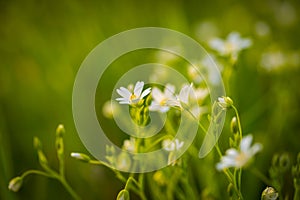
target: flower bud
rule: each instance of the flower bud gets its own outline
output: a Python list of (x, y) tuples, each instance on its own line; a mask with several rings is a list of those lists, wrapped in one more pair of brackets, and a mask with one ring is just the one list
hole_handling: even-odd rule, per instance
[(230, 128), (231, 128), (231, 132), (235, 134), (236, 133), (238, 133), (238, 129), (237, 118), (235, 117), (233, 117), (231, 121)]
[(262, 193), (261, 198), (261, 200), (276, 200), (278, 198), (278, 194), (275, 189), (271, 187), (267, 187)]
[(13, 178), (9, 183), (8, 188), (10, 190), (14, 192), (17, 192), (21, 187), (23, 183), (23, 178), (22, 178), (18, 176), (18, 177)]
[(33, 140), (34, 146), (37, 150), (39, 162), (40, 164), (44, 169), (48, 169), (49, 168), (48, 165), (48, 161), (45, 155), (42, 150), (42, 144), (38, 138), (36, 137), (34, 137), (34, 142)]
[(282, 171), (283, 172), (288, 171), (286, 170), (290, 169), (291, 162), (290, 161), (289, 155), (287, 153), (283, 153), (280, 157), (279, 160), (279, 164), (280, 168)]
[(56, 148), (58, 159), (62, 162), (64, 158), (64, 150), (63, 135), (65, 132), (64, 126), (61, 124), (59, 125), (58, 126), (56, 130), (56, 140), (55, 142)]
[(117, 197), (117, 200), (130, 200), (130, 196), (128, 191), (124, 189), (120, 191)]
[(232, 108), (233, 103), (232, 99), (229, 97), (222, 96), (224, 97), (219, 97), (218, 100), (218, 104), (221, 108), (226, 109), (230, 108), (231, 106)]
[(71, 154), (71, 158), (72, 157), (81, 161), (85, 162), (89, 162), (91, 159), (88, 155), (81, 153), (72, 152)]

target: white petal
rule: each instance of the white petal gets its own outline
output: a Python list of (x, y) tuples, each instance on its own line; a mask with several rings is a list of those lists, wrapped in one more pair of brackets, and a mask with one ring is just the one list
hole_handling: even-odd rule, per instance
[(139, 81), (135, 84), (134, 91), (134, 95), (138, 96), (138, 98), (141, 94), (144, 86), (144, 82), (140, 81)]
[(233, 148), (231, 148), (226, 151), (226, 155), (230, 156), (231, 157), (235, 157), (239, 155), (237, 154), (239, 154), (237, 150)]
[(188, 99), (190, 94), (191, 88), (191, 86), (189, 85), (184, 85), (179, 94), (179, 97), (180, 101), (186, 104), (188, 104)]
[(227, 40), (227, 41), (231, 43), (236, 44), (240, 41), (241, 37), (240, 39), (240, 34), (237, 32), (232, 32), (228, 35)]
[(147, 89), (143, 91), (140, 97), (141, 98), (143, 98), (151, 92), (151, 88), (147, 88)]
[(255, 144), (251, 147), (250, 152), (251, 156), (255, 155), (256, 153), (262, 150), (263, 146), (261, 144), (257, 143)]
[(253, 139), (252, 135), (248, 135), (246, 136), (241, 140), (240, 147), (241, 152), (247, 153), (247, 151), (249, 151), (251, 143), (252, 143), (252, 139)]
[(177, 106), (180, 107), (181, 105), (179, 101), (180, 100), (174, 99), (169, 99), (168, 101), (167, 99), (166, 105), (173, 107)]
[(218, 38), (216, 38), (214, 39), (209, 42), (209, 46), (213, 49), (219, 52), (220, 53), (224, 53), (224, 41)]
[(120, 89), (117, 89), (117, 93), (121, 96), (127, 99), (129, 99), (132, 93), (127, 89), (123, 87), (120, 87)]
[(172, 84), (167, 84), (164, 90), (164, 93), (167, 98), (175, 97), (174, 96), (175, 90), (175, 86), (171, 85)]
[(176, 149), (177, 150), (179, 150), (184, 144), (184, 142), (182, 141), (177, 140), (179, 139), (175, 139)]
[(163, 93), (158, 88), (154, 87), (152, 90), (152, 96), (154, 100), (158, 102), (158, 103), (162, 101), (164, 97)]

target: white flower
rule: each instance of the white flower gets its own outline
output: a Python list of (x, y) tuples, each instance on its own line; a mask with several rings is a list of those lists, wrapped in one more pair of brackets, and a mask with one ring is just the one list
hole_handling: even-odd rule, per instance
[(167, 139), (163, 141), (162, 144), (163, 148), (167, 151), (171, 152), (173, 151), (177, 151), (182, 148), (183, 144), (184, 146), (184, 141), (181, 141), (177, 139), (173, 140)]
[(231, 148), (226, 151), (226, 155), (222, 157), (220, 162), (216, 165), (217, 170), (222, 170), (227, 168), (232, 167), (240, 168), (246, 165), (254, 155), (262, 149), (262, 145), (258, 143), (255, 143), (251, 148), (252, 139), (253, 139), (252, 135), (249, 135), (245, 137), (241, 140), (239, 151), (233, 148)]
[(124, 149), (130, 152), (135, 152), (135, 138), (130, 137), (130, 139), (128, 140), (124, 140), (123, 147)]
[(143, 81), (138, 81), (135, 85), (133, 92), (129, 89), (122, 87), (121, 86), (118, 90), (117, 88), (117, 93), (121, 96), (123, 96), (120, 98), (115, 99), (121, 104), (128, 104), (132, 105), (137, 103), (147, 95), (151, 92), (151, 88), (147, 88), (147, 89), (143, 91), (144, 83)]
[(168, 104), (172, 106), (177, 106), (183, 108), (189, 103), (189, 99), (190, 95), (193, 85), (192, 83), (189, 85), (184, 85), (180, 91), (179, 95), (176, 95), (176, 99), (174, 100), (170, 100), (169, 99)]
[(219, 38), (215, 38), (213, 39), (209, 42), (209, 46), (214, 50), (215, 50), (222, 56), (231, 56), (235, 58), (237, 57), (238, 53), (242, 50), (247, 48), (251, 46), (252, 42), (251, 40), (247, 38), (245, 39), (240, 37), (240, 34), (236, 32), (232, 32), (227, 36), (226, 40), (223, 40)]
[(175, 100), (174, 94), (175, 90), (175, 88), (173, 85), (169, 84), (167, 84), (165, 88), (163, 93), (157, 88), (153, 88), (152, 90), (152, 94), (153, 100), (149, 108), (150, 111), (159, 111), (163, 113), (168, 111), (170, 107), (171, 106), (167, 103), (171, 100)]
[(187, 69), (187, 73), (190, 79), (196, 84), (200, 84), (203, 80), (203, 79), (200, 74), (198, 70), (192, 65), (189, 65)]
[(194, 95), (189, 96), (194, 100), (200, 102), (201, 102), (206, 98), (209, 93), (208, 89), (206, 88), (202, 88), (198, 87), (200, 88), (195, 88), (193, 89)]

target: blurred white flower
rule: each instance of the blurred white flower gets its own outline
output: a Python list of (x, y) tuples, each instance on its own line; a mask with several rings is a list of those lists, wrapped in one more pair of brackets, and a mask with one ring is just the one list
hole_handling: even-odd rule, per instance
[(251, 148), (252, 139), (253, 139), (252, 135), (247, 135), (249, 136), (246, 136), (241, 140), (239, 150), (237, 150), (233, 148), (231, 148), (226, 151), (226, 155), (222, 157), (220, 162), (216, 165), (216, 168), (221, 171), (222, 170), (227, 168), (232, 167), (240, 168), (246, 165), (256, 153), (262, 150), (262, 145), (258, 143), (255, 143)]
[(173, 101), (175, 100), (174, 91), (175, 93), (175, 88), (173, 85), (169, 84), (167, 84), (164, 89), (164, 91), (162, 94), (161, 90), (155, 87), (152, 90), (152, 97), (153, 99), (151, 105), (149, 106), (149, 110), (152, 111), (158, 111), (164, 113), (168, 111), (170, 107), (170, 106), (168, 103), (170, 100)]
[(184, 143), (184, 141), (181, 141), (177, 139), (173, 140), (168, 139), (164, 140), (163, 139), (162, 145), (165, 150), (170, 152), (177, 151), (183, 147)]
[(198, 87), (200, 88), (195, 88), (193, 89), (194, 95), (191, 95), (191, 99), (192, 99), (196, 101), (201, 102), (208, 96), (209, 92), (207, 88), (202, 88)]
[(255, 25), (255, 31), (258, 36), (262, 37), (266, 36), (270, 34), (270, 28), (268, 24), (262, 21), (258, 21)]
[(278, 69), (282, 67), (286, 64), (286, 57), (283, 52), (282, 52), (278, 50), (276, 51), (270, 51), (262, 54), (261, 62), (260, 63), (262, 67), (268, 71), (270, 71)]
[(276, 1), (271, 3), (271, 6), (273, 9), (275, 19), (279, 25), (284, 26), (291, 26), (296, 24), (297, 20), (297, 10), (295, 9), (295, 5), (292, 5), (290, 2), (286, 1), (280, 1), (276, 2)]
[(135, 86), (132, 93), (132, 89), (128, 89), (123, 87), (120, 87), (118, 90), (117, 88), (117, 93), (121, 96), (123, 96), (120, 98), (115, 99), (121, 104), (128, 104), (132, 105), (137, 103), (147, 95), (151, 92), (151, 88), (147, 88), (147, 89), (143, 91), (144, 83), (143, 81), (138, 81), (135, 85)]
[(198, 84), (202, 82), (203, 80), (203, 79), (200, 74), (197, 70), (193, 65), (189, 65), (187, 69), (187, 73), (189, 77), (192, 81), (193, 82), (196, 84)]
[(113, 118), (113, 113), (117, 111), (117, 105), (116, 105), (117, 103), (113, 101), (109, 100), (105, 102), (102, 108), (102, 112), (105, 117), (108, 118)]
[(123, 144), (123, 148), (128, 151), (134, 153), (136, 148), (135, 149), (135, 145), (136, 141), (135, 143), (135, 138), (131, 137), (130, 138), (129, 140), (124, 140)]
[(209, 45), (212, 49), (216, 51), (222, 56), (230, 56), (236, 59), (240, 51), (247, 48), (251, 46), (252, 42), (250, 39), (246, 38), (241, 38), (239, 33), (237, 32), (232, 32), (227, 36), (226, 40), (221, 39), (219, 38), (215, 38), (211, 40), (210, 39)]

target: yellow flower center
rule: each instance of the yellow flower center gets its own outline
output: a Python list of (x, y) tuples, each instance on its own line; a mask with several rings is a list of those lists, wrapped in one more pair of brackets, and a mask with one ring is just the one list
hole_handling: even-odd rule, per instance
[(164, 100), (163, 98), (160, 102), (160, 105), (163, 106), (166, 104), (167, 100), (165, 97)]
[(245, 153), (241, 152), (236, 158), (236, 162), (237, 162), (239, 166), (243, 166), (247, 161), (247, 155)]
[(130, 100), (134, 100), (138, 97), (137, 96), (133, 94), (130, 96)]

